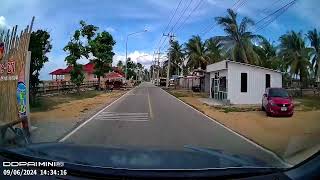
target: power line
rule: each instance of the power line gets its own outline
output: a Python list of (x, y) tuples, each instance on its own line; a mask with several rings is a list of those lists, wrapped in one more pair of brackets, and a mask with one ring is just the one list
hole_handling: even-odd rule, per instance
[[(186, 8), (183, 9), (182, 12), (179, 17), (175, 24), (173, 25), (168, 33), (172, 33), (172, 32), (175, 27), (179, 22), (184, 15), (186, 11), (190, 6), (193, 1), (194, 0), (190, 0), (190, 1)], [(159, 50), (161, 50), (164, 43), (168, 37), (169, 36), (165, 36), (165, 38), (161, 45), (160, 44)]]
[(263, 29), (273, 22), (276, 19), (286, 11), (294, 4), (295, 4), (297, 0), (294, 0), (281, 7), (275, 11), (263, 18), (256, 23), (256, 25), (260, 23), (265, 20), (267, 20), (267, 21), (263, 23), (263, 24), (256, 28), (255, 32), (257, 32)]
[[(169, 22), (165, 28), (164, 29), (162, 33), (162, 34), (166, 32), (168, 28), (176, 14), (176, 13), (179, 8), (181, 4), (182, 0), (180, 0), (177, 6), (174, 10), (173, 15), (172, 15), (170, 20), (169, 21)], [(155, 46), (155, 49), (158, 45), (158, 48), (162, 40), (163, 36), (161, 34), (161, 37), (158, 43), (156, 44), (159, 44)]]
[(184, 24), (191, 16), (200, 6), (204, 1), (203, 0), (199, 0), (197, 5), (192, 9), (187, 17), (187, 18), (184, 19), (184, 20), (176, 30), (175, 32), (179, 31)]
[(237, 6), (232, 9), (235, 11), (236, 11), (240, 8), (245, 4), (247, 0), (242, 0), (242, 2), (241, 2), (237, 5), (235, 5)]
[[(241, 7), (245, 4), (247, 0), (237, 0), (233, 5), (231, 8), (232, 9), (235, 11)], [(211, 26), (211, 24), (205, 28), (203, 32), (202, 30), (201, 36), (204, 36), (205, 35), (216, 27), (216, 24), (212, 24)]]
[(269, 9), (273, 6), (282, 1), (284, 0), (275, 0), (271, 5), (267, 7), (262, 10), (262, 13), (267, 13), (271, 11), (272, 10), (266, 11)]

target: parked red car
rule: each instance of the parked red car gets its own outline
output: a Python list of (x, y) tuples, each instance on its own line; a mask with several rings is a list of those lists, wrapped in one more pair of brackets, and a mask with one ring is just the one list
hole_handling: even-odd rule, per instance
[(292, 98), (285, 89), (281, 88), (267, 88), (264, 95), (263, 94), (262, 103), (262, 110), (266, 111), (267, 115), (270, 116), (287, 116), (291, 117), (293, 115), (294, 109), (293, 99)]

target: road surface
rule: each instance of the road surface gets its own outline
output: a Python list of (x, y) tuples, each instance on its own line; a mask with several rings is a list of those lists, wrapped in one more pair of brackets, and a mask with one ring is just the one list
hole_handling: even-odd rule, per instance
[(133, 89), (115, 102), (98, 113), (60, 140), (62, 142), (68, 142), (93, 145), (118, 146), (125, 146), (161, 148), (166, 149), (177, 149), (189, 146), (203, 147), (223, 150), (230, 153), (241, 154), (245, 154), (259, 158), (267, 159), (272, 163), (279, 162), (279, 159), (274, 154), (251, 142), (235, 133), (180, 101), (160, 88), (155, 86), (150, 83), (142, 83), (141, 85)]

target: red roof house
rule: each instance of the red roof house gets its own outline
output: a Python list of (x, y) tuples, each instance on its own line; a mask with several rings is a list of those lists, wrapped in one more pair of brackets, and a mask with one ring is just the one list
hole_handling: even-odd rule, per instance
[[(58, 69), (51, 72), (48, 74), (52, 75), (52, 79), (54, 79), (54, 78), (53, 76), (57, 77), (55, 79), (57, 80), (57, 79), (69, 81), (70, 79), (70, 73), (73, 68), (72, 66), (68, 66), (67, 68), (63, 69)], [(93, 81), (97, 80), (97, 76), (94, 73), (94, 64), (90, 62), (82, 66), (83, 72), (84, 70), (85, 80), (83, 81)], [(105, 74), (105, 78), (109, 77), (111, 79), (119, 79), (124, 77), (124, 73), (123, 72), (120, 68), (116, 67), (112, 67), (113, 72), (112, 72)], [(105, 79), (103, 78), (101, 77), (101, 79)]]

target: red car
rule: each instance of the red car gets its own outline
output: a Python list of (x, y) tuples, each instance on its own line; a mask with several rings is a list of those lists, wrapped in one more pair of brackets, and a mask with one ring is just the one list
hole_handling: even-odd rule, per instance
[(294, 109), (293, 99), (292, 98), (285, 89), (281, 88), (267, 88), (265, 94), (263, 95), (262, 102), (262, 110), (266, 112), (268, 116), (287, 116), (291, 117), (293, 115)]

